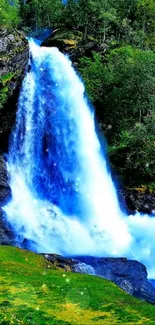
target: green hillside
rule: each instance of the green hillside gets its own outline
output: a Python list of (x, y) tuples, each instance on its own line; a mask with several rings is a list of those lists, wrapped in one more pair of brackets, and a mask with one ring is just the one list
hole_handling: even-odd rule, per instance
[(60, 325), (83, 324), (97, 325), (102, 324), (109, 325), (114, 324), (146, 325), (155, 324), (155, 307), (146, 303), (139, 301), (125, 293), (114, 284), (106, 280), (87, 275), (77, 274), (54, 269), (52, 265), (45, 261), (43, 257), (30, 252), (11, 247), (0, 247), (0, 324), (6, 325), (13, 324), (49, 325), (56, 324)]

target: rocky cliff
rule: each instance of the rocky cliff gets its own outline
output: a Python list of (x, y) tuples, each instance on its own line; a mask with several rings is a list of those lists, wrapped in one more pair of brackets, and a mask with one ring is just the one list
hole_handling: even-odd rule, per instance
[(81, 256), (74, 259), (70, 258), (67, 259), (61, 256), (52, 254), (44, 254), (44, 257), (49, 261), (56, 267), (62, 269), (66, 271), (70, 271), (97, 276), (111, 281), (118, 285), (121, 289), (139, 299), (150, 303), (155, 305), (155, 289), (152, 284), (148, 281), (147, 276), (147, 271), (145, 266), (139, 262), (133, 260), (129, 260), (125, 258), (107, 258), (87, 257)]
[(16, 107), (18, 99), (20, 86), (23, 79), (28, 60), (28, 43), (23, 33), (18, 31), (8, 31), (7, 29), (1, 28), (0, 31), (0, 243), (9, 243), (12, 239), (12, 233), (10, 230), (10, 228), (3, 219), (3, 214), (2, 207), (7, 201), (10, 197), (11, 193), (8, 181), (8, 177), (6, 168), (5, 155), (8, 150), (9, 137), (12, 129), (14, 125), (16, 112)]
[(28, 59), (28, 43), (23, 33), (18, 31), (9, 31), (5, 29), (0, 29), (0, 152), (6, 152), (8, 148), (8, 138), (10, 134), (12, 128), (14, 124), (16, 110), (16, 106), (18, 98), (19, 90), (24, 74), (27, 65)]

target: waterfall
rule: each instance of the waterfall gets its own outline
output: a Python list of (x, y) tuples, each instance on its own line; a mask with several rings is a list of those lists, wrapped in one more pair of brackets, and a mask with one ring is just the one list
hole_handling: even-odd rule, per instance
[[(93, 109), (89, 107), (88, 102), (84, 94), (84, 84), (73, 68), (71, 62), (67, 56), (62, 54), (57, 48), (47, 48), (38, 46), (31, 40), (29, 42), (30, 52), (29, 66), (22, 87), (19, 99), (16, 125), (11, 138), (8, 160), (8, 170), (10, 177), (10, 184), (12, 192), (12, 199), (4, 208), (7, 219), (13, 227), (18, 245), (22, 247), (25, 239), (29, 241), (31, 249), (39, 252), (56, 253), (66, 255), (83, 255), (108, 256), (128, 256), (145, 262), (151, 271), (154, 247), (152, 242), (155, 223), (154, 218), (138, 215), (129, 217), (122, 212), (119, 206), (115, 188), (98, 138), (95, 129)], [(152, 236), (145, 230), (147, 223)]]

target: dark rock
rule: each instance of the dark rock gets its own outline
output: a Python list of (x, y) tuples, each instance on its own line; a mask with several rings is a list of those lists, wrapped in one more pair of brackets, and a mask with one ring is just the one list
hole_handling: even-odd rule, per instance
[(8, 176), (7, 172), (6, 163), (4, 158), (3, 155), (0, 154), (0, 245), (9, 245), (13, 244), (13, 237), (14, 239), (13, 231), (11, 227), (7, 222), (5, 218), (5, 214), (2, 208), (9, 200), (11, 197), (11, 191), (8, 180)]
[(0, 206), (4, 205), (9, 199), (11, 196), (11, 190), (9, 184), (8, 176), (7, 172), (6, 163), (4, 158), (3, 155), (0, 154)]
[[(81, 262), (90, 265), (95, 271), (95, 275), (101, 277), (108, 279), (116, 284), (125, 291), (130, 294), (140, 299), (148, 302), (155, 305), (155, 289), (151, 283), (147, 279), (147, 271), (145, 266), (139, 262), (133, 260), (129, 260), (125, 258), (107, 258), (85, 257), (78, 257), (77, 259)], [(74, 265), (75, 271), (76, 269), (76, 265)]]
[(24, 76), (25, 69), (27, 65), (28, 59), (28, 43), (23, 33), (18, 31), (9, 31), (5, 29), (0, 28), (0, 151), (7, 152), (8, 148), (8, 140), (12, 129), (14, 124), (16, 112), (16, 106), (18, 99), (19, 92), (20, 86)]
[(9, 225), (5, 218), (5, 215), (1, 207), (0, 208), (0, 245), (13, 245), (14, 247), (15, 243), (15, 238), (13, 230), (11, 227), (11, 225)]
[(125, 189), (124, 191), (122, 190), (118, 191), (118, 198), (120, 202), (120, 205), (122, 205), (122, 201), (124, 206), (124, 203), (128, 211), (128, 213), (134, 213), (137, 211), (143, 213), (155, 215), (155, 194), (151, 194), (146, 192), (141, 192), (140, 190), (136, 189)]
[(28, 43), (23, 33), (18, 31), (10, 31), (4, 28), (0, 28), (0, 244), (13, 244), (13, 232), (10, 225), (6, 222), (4, 213), (2, 208), (11, 197), (11, 191), (8, 182), (8, 178), (6, 165), (4, 157), (1, 153), (6, 153), (8, 150), (9, 136), (10, 138), (11, 131), (14, 125), (16, 112), (16, 107), (18, 99), (20, 86), (24, 76), (25, 69), (27, 65), (28, 59)]
[(155, 280), (153, 279), (149, 279), (149, 281), (153, 286), (154, 288), (155, 286)]
[(56, 268), (61, 269), (62, 269), (67, 272), (69, 271), (73, 271), (73, 266), (76, 262), (73, 259), (67, 258), (64, 257), (56, 254), (40, 254), (44, 256), (47, 261), (53, 264)]
[(142, 300), (146, 301), (152, 304), (155, 304), (155, 289), (153, 285), (148, 281), (147, 280), (142, 282), (140, 287), (138, 288), (140, 289), (135, 289), (134, 293), (133, 295), (138, 298)]
[(3, 211), (2, 206), (4, 206), (11, 197), (11, 192), (10, 187), (8, 181), (8, 177), (5, 159), (4, 158), (1, 154), (0, 157), (0, 243), (1, 245), (5, 245), (12, 244), (14, 236), (13, 237), (13, 232), (10, 225), (7, 222), (5, 218), (5, 215)]
[(139, 262), (133, 260), (129, 260), (125, 258), (108, 258), (86, 257), (66, 258), (59, 255), (53, 254), (41, 254), (56, 267), (63, 269), (66, 271), (71, 271), (86, 274), (94, 275), (99, 277), (104, 278), (113, 282), (117, 285), (123, 290), (129, 294), (134, 296), (141, 300), (146, 301), (152, 304), (155, 304), (155, 289), (152, 284), (148, 281), (147, 276), (147, 271), (145, 266)]
[(16, 236), (16, 246), (20, 247), (24, 249), (32, 251), (31, 250), (33, 245), (33, 251), (36, 251), (37, 253), (37, 243), (32, 240), (30, 240), (26, 238), (22, 238), (19, 233), (19, 236)]
[(106, 51), (108, 45), (104, 44), (100, 45), (96, 40), (91, 37), (87, 39), (87, 42), (83, 42), (83, 36), (82, 32), (75, 30), (64, 30), (60, 29), (58, 30), (53, 32), (42, 44), (42, 46), (51, 47), (58, 47), (60, 51), (61, 51), (65, 54), (69, 55), (70, 59), (71, 59), (74, 66), (77, 67), (80, 58), (84, 57), (82, 56), (92, 57), (92, 55), (93, 51), (103, 53)]

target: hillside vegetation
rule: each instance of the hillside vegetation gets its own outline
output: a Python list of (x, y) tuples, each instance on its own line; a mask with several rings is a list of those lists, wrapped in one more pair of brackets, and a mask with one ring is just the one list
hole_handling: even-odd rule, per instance
[[(28, 33), (40, 30), (45, 27), (51, 27), (54, 29), (65, 29), (82, 32), (82, 44), (85, 44), (86, 50), (83, 55), (78, 64), (78, 69), (84, 80), (86, 85), (86, 90), (94, 105), (100, 128), (106, 136), (108, 143), (108, 148), (111, 162), (114, 168), (121, 177), (126, 186), (131, 187), (141, 187), (141, 184), (149, 192), (155, 191), (155, 173), (154, 169), (155, 153), (155, 143), (154, 139), (155, 135), (155, 4), (154, 0), (70, 0), (62, 2), (61, 0), (32, 0), (28, 1), (16, 0), (1, 0), (0, 9), (0, 24), (12, 28), (16, 27), (24, 30)], [(93, 51), (87, 51), (89, 43), (93, 44)]]
[(22, 324), (25, 325), (31, 324), (38, 325), (59, 325), (80, 325), (102, 325), (120, 324), (133, 325), (154, 325), (155, 313), (155, 307), (146, 303), (144, 303), (128, 295), (115, 285), (109, 281), (92, 276), (68, 272), (56, 269), (41, 256), (18, 248), (8, 247), (0, 247), (0, 283), (0, 325)]

